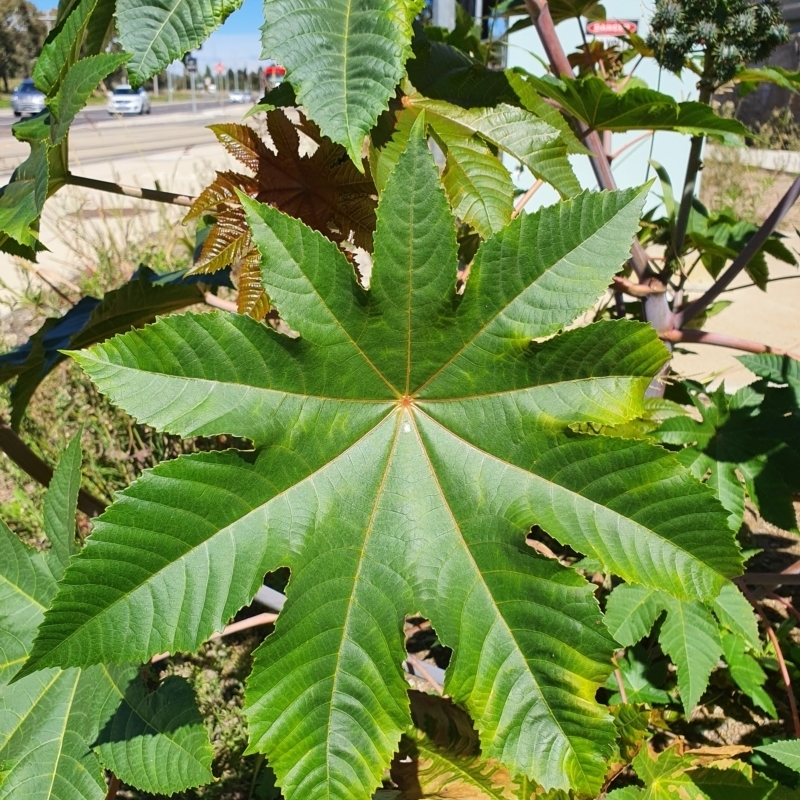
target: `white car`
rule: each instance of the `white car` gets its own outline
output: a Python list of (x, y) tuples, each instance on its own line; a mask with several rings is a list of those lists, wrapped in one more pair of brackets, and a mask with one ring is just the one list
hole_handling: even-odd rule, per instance
[(150, 114), (151, 106), (149, 98), (145, 90), (141, 88), (137, 90), (128, 85), (122, 85), (115, 88), (108, 101), (107, 110), (110, 115), (135, 114)]

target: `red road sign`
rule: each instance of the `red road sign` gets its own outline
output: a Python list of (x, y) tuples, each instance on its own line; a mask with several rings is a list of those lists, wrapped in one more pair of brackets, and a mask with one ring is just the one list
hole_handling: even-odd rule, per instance
[(592, 21), (588, 23), (586, 27), (587, 33), (595, 36), (608, 37), (618, 37), (638, 32), (638, 20), (626, 19), (617, 19), (615, 20), (608, 20)]
[(225, 72), (225, 65), (220, 62), (215, 65), (215, 70), (216, 74), (221, 75)]

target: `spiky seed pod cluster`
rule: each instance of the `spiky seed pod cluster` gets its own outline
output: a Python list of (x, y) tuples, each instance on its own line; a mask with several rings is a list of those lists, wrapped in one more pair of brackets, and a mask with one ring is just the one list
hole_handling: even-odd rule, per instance
[(704, 52), (711, 68), (703, 78), (707, 89), (714, 89), (733, 78), (738, 68), (743, 64), (763, 60), (779, 45), (789, 40), (789, 30), (781, 15), (779, 2), (775, 0), (657, 0), (647, 41), (659, 63), (667, 69), (679, 73), (689, 55)]

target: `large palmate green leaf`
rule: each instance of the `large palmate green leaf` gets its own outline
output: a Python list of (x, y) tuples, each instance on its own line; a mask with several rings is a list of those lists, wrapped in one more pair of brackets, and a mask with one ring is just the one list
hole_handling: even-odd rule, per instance
[[(70, 443), (55, 470), (45, 497), (44, 524), (51, 548), (43, 553), (27, 547), (0, 521), (0, 762), (3, 766), (0, 793), (2, 800), (30, 797), (39, 800), (104, 800), (106, 789), (102, 765), (112, 766), (120, 777), (139, 788), (169, 793), (210, 781), (211, 748), (190, 687), (183, 679), (173, 678), (148, 695), (135, 667), (95, 665), (85, 669), (44, 669), (8, 685), (26, 657), (43, 614), (56, 591), (56, 584), (77, 548), (75, 538), (75, 511), (80, 482), (80, 433)], [(100, 761), (92, 748), (101, 740)]]
[(180, 435), (227, 433), (248, 437), (256, 449), (198, 454), (163, 463), (127, 489), (99, 520), (84, 550), (70, 565), (23, 670), (144, 659), (157, 652), (194, 649), (253, 597), (267, 571), (286, 565), (292, 574), (277, 628), (257, 650), (246, 694), (251, 752), (265, 752), (286, 798), (368, 800), (410, 723), (404, 675), (403, 616), (416, 611), (431, 619), (441, 640), (456, 653), (447, 671), (446, 691), (475, 719), (484, 755), (548, 788), (598, 792), (614, 749), (615, 725), (594, 695), (611, 671), (614, 643), (605, 630), (591, 584), (576, 572), (530, 551), (524, 540), (533, 523), (625, 578), (690, 599), (716, 597), (727, 575), (739, 574), (740, 558), (720, 504), (665, 451), (644, 442), (580, 435), (569, 429), (574, 422), (616, 423), (641, 414), (645, 390), (668, 356), (651, 327), (628, 321), (602, 323), (551, 337), (591, 307), (628, 256), (646, 190), (588, 194), (515, 220), (480, 247), (463, 297), (456, 292), (457, 250), (455, 224), (419, 120), (378, 201), (371, 289), (364, 290), (337, 245), (297, 220), (240, 194), (261, 258), (263, 286), (297, 338), (288, 338), (244, 316), (218, 313), (172, 316), (75, 355), (103, 392), (140, 420)]
[(118, 0), (116, 14), (117, 24), (121, 41), (125, 50), (133, 54), (128, 69), (131, 82), (139, 85), (191, 50), (197, 47), (234, 11), (241, 5), (242, 0)]
[(360, 170), (363, 139), (377, 121), (404, 74), (405, 61), (411, 56), (412, 21), (423, 5), (420, 0), (264, 0), (263, 58), (273, 58), (287, 68), (287, 78), (296, 92), (298, 105), (302, 105), (325, 136), (344, 146)]

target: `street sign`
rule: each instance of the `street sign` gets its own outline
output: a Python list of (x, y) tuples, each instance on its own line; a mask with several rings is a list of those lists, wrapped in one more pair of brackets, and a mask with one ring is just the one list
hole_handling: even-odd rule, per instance
[(197, 75), (197, 59), (194, 57), (188, 55), (184, 57), (184, 64), (188, 74), (193, 75)]
[(638, 32), (639, 21), (631, 19), (612, 19), (608, 20), (602, 20), (590, 21), (586, 26), (586, 32), (589, 34), (599, 38), (618, 38), (629, 34)]
[(282, 66), (276, 64), (264, 68), (264, 74), (267, 85), (270, 88), (275, 88), (281, 84), (286, 74), (286, 69)]
[(219, 62), (215, 65), (214, 69), (216, 74), (218, 75), (222, 75), (225, 71), (225, 65), (220, 62)]

